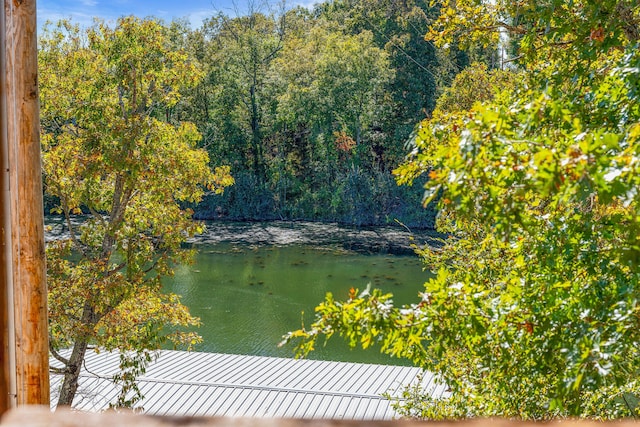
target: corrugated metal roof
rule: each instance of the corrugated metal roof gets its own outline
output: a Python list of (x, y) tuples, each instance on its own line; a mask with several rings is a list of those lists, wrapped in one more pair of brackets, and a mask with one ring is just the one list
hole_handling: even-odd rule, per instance
[[(148, 366), (145, 375), (138, 378), (138, 386), (145, 397), (140, 405), (147, 414), (164, 415), (300, 418), (317, 419), (393, 419), (396, 415), (389, 401), (382, 394), (398, 395), (408, 384), (419, 385), (434, 397), (438, 398), (446, 394), (444, 385), (437, 383), (433, 375), (414, 367), (408, 367), (292, 359), (270, 357), (175, 351), (160, 351), (157, 359)], [(116, 399), (119, 389), (108, 379), (118, 371), (119, 354), (107, 352), (88, 352), (73, 407), (78, 410), (100, 411), (108, 408), (109, 403)], [(52, 406), (57, 401), (62, 375), (51, 374)], [(59, 362), (52, 358), (51, 366), (58, 366)]]

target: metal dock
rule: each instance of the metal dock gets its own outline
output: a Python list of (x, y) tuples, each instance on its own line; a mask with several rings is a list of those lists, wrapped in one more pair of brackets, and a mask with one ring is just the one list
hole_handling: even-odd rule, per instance
[[(414, 367), (409, 367), (279, 358), (271, 357), (173, 351), (160, 351), (158, 359), (149, 365), (144, 376), (139, 378), (138, 385), (145, 398), (139, 405), (145, 414), (171, 416), (209, 416), (277, 418), (384, 420), (398, 418), (389, 400), (383, 397), (383, 392), (397, 397), (408, 384), (419, 385), (434, 397), (446, 396), (446, 387), (436, 382), (434, 376)], [(110, 402), (115, 400), (119, 391), (108, 378), (118, 371), (119, 353), (98, 353), (88, 351), (73, 407), (78, 410), (95, 412), (107, 409)], [(51, 374), (52, 409), (57, 401), (62, 375)], [(59, 362), (52, 358), (51, 366), (60, 366)]]

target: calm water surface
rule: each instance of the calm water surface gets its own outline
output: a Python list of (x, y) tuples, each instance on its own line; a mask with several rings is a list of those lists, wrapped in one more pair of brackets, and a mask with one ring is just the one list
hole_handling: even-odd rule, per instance
[[(178, 267), (175, 276), (166, 283), (167, 290), (182, 295), (182, 302), (188, 306), (193, 314), (201, 318), (203, 326), (197, 329), (205, 341), (195, 349), (199, 351), (287, 357), (291, 357), (293, 346), (277, 347), (282, 335), (301, 326), (303, 319), (307, 326), (312, 322), (314, 306), (323, 301), (326, 292), (332, 292), (337, 299), (346, 299), (350, 287), (363, 289), (369, 284), (394, 294), (394, 302), (403, 304), (417, 301), (427, 277), (417, 256), (363, 255), (336, 247), (246, 245), (229, 243), (195, 245), (198, 250), (195, 265)], [(343, 339), (336, 336), (325, 346), (321, 346), (309, 357), (315, 359), (394, 364), (407, 364), (403, 361), (380, 354), (378, 349), (350, 350)]]

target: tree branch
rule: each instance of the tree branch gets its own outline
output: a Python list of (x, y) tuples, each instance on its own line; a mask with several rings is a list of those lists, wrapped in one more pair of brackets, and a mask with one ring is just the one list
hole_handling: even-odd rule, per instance
[[(56, 359), (65, 365), (65, 367), (69, 365), (70, 363), (69, 359), (66, 358), (59, 354), (55, 348), (53, 346), (50, 339), (49, 348), (50, 353), (54, 356), (55, 360)], [(65, 373), (63, 372), (58, 372), (61, 373)]]

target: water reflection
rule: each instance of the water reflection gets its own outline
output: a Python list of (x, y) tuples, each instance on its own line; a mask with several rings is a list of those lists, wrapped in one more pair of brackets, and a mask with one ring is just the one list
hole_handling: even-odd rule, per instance
[[(204, 324), (198, 330), (205, 342), (198, 347), (199, 351), (292, 357), (292, 347), (278, 348), (277, 344), (285, 332), (299, 328), (303, 319), (306, 325), (311, 322), (314, 307), (323, 300), (326, 292), (333, 292), (337, 299), (346, 299), (350, 287), (363, 289), (369, 284), (393, 293), (396, 303), (404, 304), (416, 301), (427, 277), (417, 256), (412, 253), (412, 245), (438, 244), (438, 237), (427, 231), (414, 233), (401, 227), (381, 227), (370, 229), (342, 227), (334, 224), (272, 222), (268, 223), (207, 223), (207, 232), (190, 240), (198, 250), (195, 265), (177, 268), (175, 277), (165, 281), (166, 290), (183, 296), (182, 300)], [(378, 363), (407, 364), (380, 354), (377, 350), (349, 350), (339, 337), (334, 337), (325, 347), (321, 346), (309, 357), (318, 359)], [(63, 218), (50, 216), (45, 219), (47, 241), (68, 237), (68, 231)], [(78, 225), (87, 219), (79, 215), (71, 220)], [(383, 255), (379, 253), (400, 253), (409, 255)], [(355, 253), (351, 248), (367, 254)]]
[[(203, 325), (198, 331), (205, 339), (197, 351), (292, 357), (292, 347), (278, 348), (277, 344), (287, 331), (299, 328), (303, 319), (307, 325), (311, 322), (314, 307), (323, 300), (326, 292), (333, 292), (336, 298), (345, 299), (351, 286), (364, 290), (368, 283), (394, 294), (396, 303), (414, 302), (427, 277), (417, 256), (362, 255), (335, 247), (319, 248), (305, 245), (287, 246), (253, 246), (227, 243), (197, 245), (196, 264), (177, 268), (175, 277), (166, 282), (167, 290), (182, 295), (183, 301), (195, 315), (201, 318)], [(404, 362), (380, 354), (376, 349), (367, 351), (349, 350), (339, 337), (334, 337), (327, 346), (318, 348), (310, 357), (318, 359), (376, 363), (404, 364)]]

